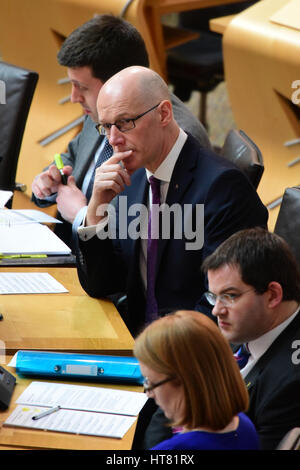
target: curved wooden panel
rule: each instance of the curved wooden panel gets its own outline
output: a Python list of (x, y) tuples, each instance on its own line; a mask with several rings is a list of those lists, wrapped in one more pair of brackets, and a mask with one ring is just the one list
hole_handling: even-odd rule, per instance
[[(258, 191), (264, 203), (269, 206), (270, 216), (269, 227), (274, 228), (280, 201), (286, 187), (300, 185), (300, 141), (295, 139), (300, 139), (300, 124), (299, 93), (297, 89), (300, 85), (294, 82), (300, 78), (300, 14), (299, 3), (285, 0), (263, 0), (236, 16), (225, 30), (223, 43), (224, 47), (225, 76), (233, 112), (237, 126), (245, 131), (258, 146), (263, 154), (265, 169)], [(290, 3), (298, 9), (298, 22), (299, 28), (295, 28), (295, 13), (291, 12), (293, 20), (293, 27), (278, 22), (285, 6)], [(285, 22), (288, 18), (285, 12)]]

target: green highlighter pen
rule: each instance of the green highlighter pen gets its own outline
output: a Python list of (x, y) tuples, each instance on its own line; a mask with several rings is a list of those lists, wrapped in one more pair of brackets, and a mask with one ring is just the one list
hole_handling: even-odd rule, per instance
[(64, 174), (63, 169), (64, 165), (60, 154), (55, 154), (54, 160), (57, 167), (60, 172), (62, 181), (62, 183), (66, 185), (67, 183), (67, 175)]

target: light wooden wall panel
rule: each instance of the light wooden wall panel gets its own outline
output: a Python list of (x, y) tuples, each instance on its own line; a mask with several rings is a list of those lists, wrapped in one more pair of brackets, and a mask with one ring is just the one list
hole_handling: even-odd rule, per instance
[[(286, 187), (300, 185), (300, 161), (297, 160), (300, 155), (300, 143), (288, 147), (286, 143), (300, 138), (300, 111), (298, 103), (293, 103), (292, 94), (296, 91), (292, 87), (293, 82), (300, 78), (300, 2), (290, 2), (286, 0), (263, 0), (236, 16), (225, 30), (223, 42), (224, 48), (225, 75), (230, 101), (237, 126), (245, 131), (256, 143), (262, 151), (265, 165), (265, 171), (259, 186), (258, 191), (265, 204), (270, 205), (270, 229), (274, 228), (274, 224), (278, 213), (279, 205), (272, 209), (272, 203), (281, 198)], [(284, 17), (288, 22), (288, 15), (281, 16), (282, 8), (288, 5), (292, 8), (290, 18), (294, 26), (284, 25), (274, 21), (274, 14), (277, 18)]]

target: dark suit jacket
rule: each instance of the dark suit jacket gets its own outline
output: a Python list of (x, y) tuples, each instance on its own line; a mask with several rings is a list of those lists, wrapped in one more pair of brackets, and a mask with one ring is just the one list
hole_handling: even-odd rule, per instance
[[(156, 270), (156, 296), (159, 310), (163, 312), (181, 308), (193, 309), (197, 301), (206, 289), (205, 280), (200, 268), (203, 259), (215, 250), (218, 245), (235, 232), (244, 228), (256, 226), (265, 226), (267, 222), (267, 211), (248, 179), (229, 162), (213, 153), (200, 147), (193, 137), (189, 136), (176, 163), (169, 186), (166, 202), (170, 206), (177, 202), (183, 208), (185, 204), (190, 204), (192, 208), (190, 215), (195, 216), (196, 204), (204, 204), (204, 247), (197, 250), (186, 250), (186, 238), (174, 239), (172, 232), (169, 240), (159, 240), (158, 255)], [(125, 321), (134, 336), (144, 323), (145, 297), (139, 267), (140, 239), (134, 240), (129, 237), (115, 240), (100, 240), (95, 236), (90, 241), (80, 242), (82, 256), (78, 256), (78, 271), (80, 282), (88, 294), (94, 297), (103, 297), (116, 292), (126, 292), (128, 299), (128, 312)], [(120, 195), (127, 195), (127, 206), (129, 207), (135, 203), (147, 204), (148, 186), (145, 170), (141, 168), (132, 175), (131, 185)], [(133, 218), (127, 217), (130, 224)], [(117, 208), (117, 227), (119, 222)]]
[[(295, 351), (292, 347), (293, 341), (298, 340), (300, 348), (300, 312), (296, 317), (271, 345), (264, 355), (263, 355), (244, 379), (248, 389), (250, 400), (250, 406), (247, 414), (253, 422), (259, 434), (261, 444), (263, 449), (274, 449), (287, 432), (293, 428), (300, 426), (300, 363), (293, 363), (292, 356)], [(300, 354), (299, 352), (297, 362), (299, 362)]]

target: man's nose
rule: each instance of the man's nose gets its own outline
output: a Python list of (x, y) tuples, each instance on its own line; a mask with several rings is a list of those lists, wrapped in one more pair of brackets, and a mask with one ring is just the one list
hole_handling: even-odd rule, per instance
[(212, 314), (217, 317), (218, 315), (222, 315), (222, 314), (226, 313), (226, 307), (217, 297), (216, 302), (212, 310)]
[(71, 93), (71, 102), (74, 103), (81, 103), (83, 100), (82, 95), (78, 89), (73, 85), (72, 84)]
[(123, 133), (119, 130), (115, 124), (111, 125), (110, 134), (108, 138), (110, 145), (114, 147), (114, 146), (124, 144), (125, 140), (125, 138), (124, 133)]

